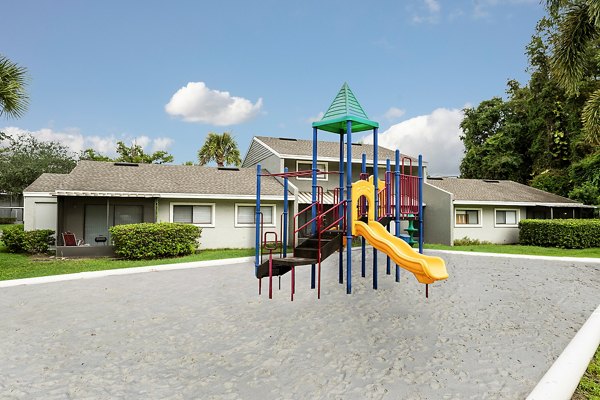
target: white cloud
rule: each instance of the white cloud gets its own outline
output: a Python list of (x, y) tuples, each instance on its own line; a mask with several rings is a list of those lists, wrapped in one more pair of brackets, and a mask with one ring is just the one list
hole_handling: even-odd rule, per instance
[(147, 151), (147, 147), (153, 152), (159, 150), (167, 150), (174, 141), (170, 138), (166, 137), (150, 138), (144, 135), (136, 137), (132, 137), (128, 135), (123, 135), (117, 138), (115, 135), (101, 136), (94, 135), (90, 136), (84, 135), (77, 129), (67, 129), (63, 132), (59, 132), (48, 128), (44, 128), (36, 131), (30, 131), (17, 127), (5, 127), (0, 130), (12, 137), (17, 137), (26, 134), (30, 134), (38, 139), (42, 141), (55, 141), (69, 148), (72, 152), (77, 154), (86, 149), (91, 148), (100, 153), (110, 156), (115, 156), (116, 145), (117, 141), (122, 141), (126, 143), (135, 143), (141, 146)]
[(391, 107), (384, 113), (384, 117), (389, 120), (393, 120), (397, 119), (401, 117), (405, 114), (406, 110), (395, 107)]
[(242, 123), (251, 119), (259, 113), (262, 107), (262, 97), (255, 104), (244, 98), (233, 96), (228, 92), (224, 91), (214, 90), (207, 87), (204, 82), (190, 82), (185, 86), (178, 90), (172, 97), (169, 102), (165, 107), (166, 112), (171, 115), (180, 117), (189, 122), (198, 122), (221, 126), (233, 125)]
[(307, 122), (312, 123), (318, 121), (319, 121), (323, 118), (324, 114), (324, 112), (319, 112), (316, 116), (312, 116), (306, 119)]
[(441, 7), (438, 1), (436, 0), (424, 0), (425, 3), (429, 11), (433, 13), (436, 13), (440, 11)]
[[(404, 154), (415, 156), (422, 154), (424, 159), (429, 165), (428, 174), (433, 175), (459, 175), (459, 165), (463, 155), (463, 145), (459, 137), (461, 133), (459, 125), (463, 118), (463, 110), (455, 109), (438, 108), (430, 114), (415, 117), (394, 125), (379, 135), (379, 144), (392, 149), (398, 149)], [(364, 138), (365, 143), (373, 143), (372, 134)]]
[(413, 15), (412, 20), (415, 24), (425, 23), (429, 23), (434, 24), (439, 22), (440, 16), (441, 6), (438, 0), (423, 0), (424, 7), (418, 7), (427, 15), (422, 15), (421, 13)]

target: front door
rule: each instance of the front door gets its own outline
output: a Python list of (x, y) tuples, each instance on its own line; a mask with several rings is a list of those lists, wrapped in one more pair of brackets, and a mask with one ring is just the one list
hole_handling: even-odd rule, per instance
[(109, 237), (108, 227), (107, 206), (105, 205), (85, 205), (84, 232), (84, 240), (86, 244), (93, 245), (97, 244), (95, 240), (98, 237), (103, 236), (107, 238)]

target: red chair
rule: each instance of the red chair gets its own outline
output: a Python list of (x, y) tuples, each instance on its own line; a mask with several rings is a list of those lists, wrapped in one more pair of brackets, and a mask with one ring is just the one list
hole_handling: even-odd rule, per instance
[(62, 235), (64, 246), (80, 246), (83, 244), (83, 240), (77, 240), (75, 234), (67, 231), (67, 232), (62, 233)]

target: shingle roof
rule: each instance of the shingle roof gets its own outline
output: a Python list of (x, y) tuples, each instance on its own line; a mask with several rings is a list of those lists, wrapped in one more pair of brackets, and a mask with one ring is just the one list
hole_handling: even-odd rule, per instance
[(471, 179), (449, 178), (428, 178), (427, 183), (453, 194), (455, 201), (480, 201), (513, 202), (550, 203), (571, 204), (575, 206), (581, 204), (576, 201), (509, 180), (487, 180)]
[[(119, 165), (111, 162), (80, 161), (70, 174), (64, 176), (62, 180), (55, 181), (56, 185), (50, 190), (50, 186), (43, 183), (44, 191), (56, 191), (58, 195), (68, 192), (105, 192), (128, 193), (163, 194), (222, 195), (254, 195), (256, 191), (256, 170), (252, 168), (241, 168), (237, 170), (218, 169), (214, 167), (175, 165), (143, 164), (135, 164), (136, 166)], [(264, 177), (261, 182), (261, 194), (266, 195), (283, 196), (283, 187), (274, 177)], [(31, 192), (42, 186), (37, 180), (26, 191)]]
[[(281, 138), (262, 136), (256, 136), (257, 139), (285, 158), (290, 158), (307, 157), (312, 158), (313, 144), (312, 140), (308, 140), (288, 138)], [(335, 160), (339, 159), (339, 142), (322, 141), (318, 141), (317, 151), (319, 159), (330, 158)], [(352, 158), (357, 161), (361, 159), (362, 152), (366, 154), (369, 161), (373, 159), (374, 146), (370, 144), (352, 144)], [(385, 163), (385, 160), (389, 158), (393, 163), (395, 159), (395, 151), (381, 146), (379, 146), (378, 157), (380, 163)], [(407, 157), (405, 154), (400, 157)], [(417, 160), (413, 156), (412, 160)], [(344, 154), (346, 149), (344, 145)]]
[(53, 192), (64, 180), (69, 174), (48, 173), (44, 173), (24, 190), (24, 192)]

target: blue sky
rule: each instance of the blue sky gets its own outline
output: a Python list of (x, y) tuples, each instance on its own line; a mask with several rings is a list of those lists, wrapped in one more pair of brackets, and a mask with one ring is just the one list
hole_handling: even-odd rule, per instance
[[(89, 146), (110, 154), (117, 140), (136, 141), (148, 150), (165, 149), (174, 154), (176, 163), (194, 160), (208, 132), (232, 131), (244, 154), (253, 135), (311, 138), (310, 121), (326, 110), (344, 81), (348, 83), (370, 118), (381, 122), (381, 143), (409, 154), (423, 153), (432, 174), (457, 174), (462, 148), (458, 139), (461, 108), (504, 93), (508, 78), (527, 82), (525, 48), (544, 9), (538, 0), (499, 0), (459, 1), (431, 0), (386, 1), (219, 1), (112, 1), (20, 0), (3, 4), (3, 36), (0, 53), (30, 70), (30, 108), (22, 119), (0, 119), (0, 129), (15, 134), (28, 130), (44, 140), (60, 140), (76, 151)], [(322, 132), (322, 140), (337, 140), (337, 136)]]

